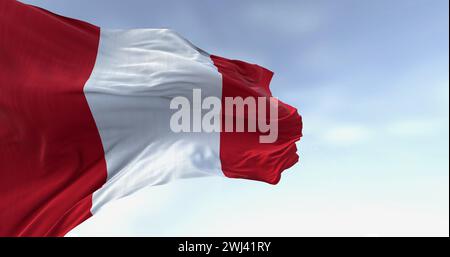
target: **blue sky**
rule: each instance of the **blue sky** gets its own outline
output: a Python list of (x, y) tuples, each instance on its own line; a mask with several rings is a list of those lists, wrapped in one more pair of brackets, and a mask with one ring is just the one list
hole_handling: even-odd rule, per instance
[(267, 1), (255, 0), (208, 1), (86, 0), (25, 0), (63, 15), (88, 21), (104, 28), (172, 28), (208, 52), (234, 59), (241, 59), (267, 67), (276, 73), (271, 86), (274, 96), (298, 108), (304, 119), (304, 137), (298, 145), (302, 161), (284, 173), (280, 184), (273, 186), (251, 181), (210, 178), (185, 180), (142, 190), (136, 194), (111, 204), (94, 217), (72, 231), (69, 235), (144, 235), (148, 236), (231, 235), (251, 236), (284, 235), (448, 235), (449, 231), (449, 18), (449, 2), (445, 0), (362, 0)]

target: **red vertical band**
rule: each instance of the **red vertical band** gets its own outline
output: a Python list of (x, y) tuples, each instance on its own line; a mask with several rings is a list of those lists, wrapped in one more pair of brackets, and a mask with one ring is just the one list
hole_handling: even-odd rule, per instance
[[(301, 138), (302, 124), (301, 117), (293, 107), (278, 101), (278, 139), (273, 143), (260, 143), (259, 138), (264, 133), (258, 132), (224, 132), (223, 125), (220, 137), (220, 154), (222, 170), (227, 177), (236, 178), (243, 178), (263, 181), (268, 183), (275, 184), (280, 180), (281, 172), (295, 164), (298, 160), (297, 150), (295, 143)], [(210, 56), (222, 76), (222, 124), (224, 123), (225, 115), (224, 111), (225, 101), (225, 97), (272, 97), (269, 86), (273, 73), (262, 67), (240, 61), (232, 60), (216, 56)], [(234, 115), (245, 115), (246, 123), (248, 120), (246, 114), (238, 114), (234, 113)]]
[(91, 194), (106, 181), (106, 166), (100, 137), (83, 92), (84, 85), (89, 77), (95, 62), (99, 40), (99, 28), (83, 22), (59, 16), (40, 9), (12, 0), (0, 0), (0, 208), (0, 236), (61, 236), (90, 216)]

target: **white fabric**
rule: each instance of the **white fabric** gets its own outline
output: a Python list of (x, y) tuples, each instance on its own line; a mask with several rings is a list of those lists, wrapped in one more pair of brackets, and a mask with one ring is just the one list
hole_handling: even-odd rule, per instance
[(173, 97), (182, 96), (192, 100), (193, 88), (201, 88), (203, 97), (212, 96), (221, 98), (222, 78), (208, 55), (172, 31), (164, 29), (138, 29), (136, 30), (102, 30), (97, 58), (93, 71), (84, 88), (85, 95), (99, 131), (104, 149), (107, 168), (107, 182), (93, 194), (92, 214), (107, 202), (127, 195), (145, 186), (162, 184), (174, 179), (204, 176), (213, 174), (222, 175), (219, 155), (220, 133), (173, 133), (170, 128), (170, 117), (176, 111), (169, 108), (170, 101)]

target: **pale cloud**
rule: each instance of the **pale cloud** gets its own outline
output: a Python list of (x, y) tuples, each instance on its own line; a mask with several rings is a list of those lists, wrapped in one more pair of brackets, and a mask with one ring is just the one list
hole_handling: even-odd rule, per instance
[(370, 139), (371, 132), (368, 128), (361, 125), (343, 125), (339, 126), (333, 127), (325, 131), (323, 135), (323, 139), (329, 143), (341, 145), (345, 145), (365, 142)]
[(403, 137), (422, 136), (431, 136), (445, 129), (446, 125), (444, 120), (405, 120), (401, 121), (396, 121), (391, 123), (386, 126), (386, 132), (391, 135)]
[(245, 19), (252, 23), (253, 27), (263, 28), (265, 31), (270, 30), (275, 31), (280, 34), (291, 36), (299, 36), (307, 33), (314, 32), (326, 24), (328, 18), (331, 14), (322, 6), (308, 4), (304, 2), (297, 3), (283, 2), (253, 2), (247, 6), (247, 8), (242, 9), (243, 17)]

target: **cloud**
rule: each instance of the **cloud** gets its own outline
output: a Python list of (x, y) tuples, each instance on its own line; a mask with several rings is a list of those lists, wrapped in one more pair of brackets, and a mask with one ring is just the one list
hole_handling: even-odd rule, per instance
[(361, 125), (341, 125), (343, 126), (338, 126), (327, 129), (323, 135), (323, 139), (329, 143), (341, 145), (345, 145), (359, 143), (366, 141), (370, 138), (371, 133), (369, 129)]
[(402, 136), (406, 137), (417, 136), (422, 136), (433, 135), (445, 128), (445, 124), (444, 121), (432, 120), (405, 120), (393, 122), (387, 125), (386, 129), (387, 133), (396, 136)]
[(291, 35), (299, 36), (308, 33), (317, 31), (320, 28), (326, 23), (326, 17), (330, 15), (321, 5), (310, 5), (303, 3), (297, 4), (283, 3), (261, 2), (253, 2), (245, 8), (244, 17), (246, 19), (251, 23), (253, 27), (258, 27), (268, 31), (268, 30), (276, 32), (282, 35), (293, 36)]

